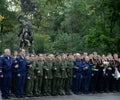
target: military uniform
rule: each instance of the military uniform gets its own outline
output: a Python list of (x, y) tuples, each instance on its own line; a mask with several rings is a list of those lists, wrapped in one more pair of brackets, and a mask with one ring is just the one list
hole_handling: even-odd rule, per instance
[(118, 86), (118, 81), (115, 77), (115, 70), (119, 65), (119, 64), (117, 60), (113, 60), (111, 63), (112, 67), (112, 79), (111, 83), (112, 81), (111, 86), (111, 91), (113, 92), (117, 92)]
[(67, 77), (65, 83), (65, 91), (66, 95), (70, 95), (71, 93), (72, 82), (73, 72), (74, 65), (72, 60), (67, 60), (67, 65), (66, 69)]
[(105, 86), (104, 90), (105, 92), (109, 92), (110, 90), (111, 83), (112, 79), (112, 69), (110, 65), (106, 68), (105, 73)]
[[(49, 95), (48, 92), (49, 94), (48, 89), (48, 85), (50, 84), (48, 84), (50, 77), (50, 73), (49, 75), (50, 71), (50, 61), (49, 60), (45, 60), (43, 68), (43, 94), (44, 96)], [(48, 78), (49, 76), (49, 80)]]
[[(118, 81), (117, 85), (118, 83), (117, 89), (118, 87), (117, 91), (120, 92), (120, 79), (119, 77)], [(117, 67), (120, 74), (120, 63), (119, 61), (118, 67)]]
[(2, 83), (2, 97), (6, 99), (10, 96), (9, 89), (10, 91), (10, 84), (12, 75), (12, 71), (13, 59), (10, 57), (8, 57), (4, 55), (0, 58), (0, 67), (2, 67), (2, 72), (3, 76)]
[(81, 86), (82, 74), (82, 61), (80, 59), (76, 59), (73, 61), (75, 68), (74, 66), (73, 73), (72, 86), (73, 93), (75, 94), (79, 94)]
[[(25, 84), (26, 80), (25, 82), (26, 78), (26, 70), (27, 62), (26, 58), (20, 55), (18, 55), (15, 61), (18, 65), (18, 68), (15, 69), (16, 77), (16, 95), (15, 93), (16, 97), (20, 98), (24, 97), (24, 92)], [(18, 76), (19, 75), (21, 76)]]
[(43, 73), (43, 67), (44, 61), (42, 60), (38, 60), (34, 62), (35, 69), (34, 70), (34, 95), (37, 96), (41, 95), (42, 91), (42, 87)]
[[(120, 92), (120, 76), (117, 80), (116, 78), (116, 91), (119, 92)], [(116, 68), (120, 74), (120, 65), (119, 67), (120, 64), (117, 60), (116, 63)]]
[(59, 62), (61, 62), (60, 69), (61, 76), (60, 83), (60, 95), (65, 95), (65, 83), (66, 85), (65, 81), (67, 77), (68, 78), (66, 70), (67, 66), (67, 60), (65, 59), (63, 59)]
[(90, 60), (93, 65), (91, 68), (91, 78), (90, 91), (93, 93), (95, 93), (97, 89), (98, 75), (98, 60), (96, 59), (90, 59)]
[(2, 74), (3, 76), (2, 72), (2, 68), (0, 68), (0, 91), (1, 91), (2, 79)]
[(27, 68), (26, 77), (26, 90), (25, 88), (26, 92), (26, 96), (30, 97), (33, 96), (33, 92), (34, 82), (34, 70), (35, 64), (34, 66), (34, 61), (29, 61), (32, 63), (26, 66), (29, 68)]
[(61, 82), (60, 78), (61, 80), (61, 75), (60, 71), (61, 61), (57, 59), (54, 60), (53, 71), (53, 78), (52, 91), (52, 95), (56, 95), (60, 94), (60, 80)]
[(104, 68), (102, 60), (99, 60), (98, 63), (98, 80), (99, 78), (98, 83), (98, 87), (97, 91), (99, 92), (103, 92), (104, 84), (103, 85), (104, 81)]
[(82, 68), (83, 72), (82, 71), (83, 81), (82, 85), (83, 93), (85, 93), (85, 94), (89, 92), (90, 81), (91, 77), (91, 68), (92, 64), (89, 62), (84, 61), (83, 64)]
[(15, 83), (16, 85), (15, 77), (16, 79), (15, 68), (15, 64), (12, 68), (12, 76), (11, 87), (11, 91), (14, 95), (15, 93), (16, 86)]
[(38, 68), (37, 71), (38, 83), (38, 94), (41, 95), (42, 95), (42, 88), (43, 76), (43, 72), (44, 60), (38, 60), (37, 63)]
[[(0, 65), (0, 90), (1, 92), (2, 82), (2, 77), (3, 79), (2, 75), (3, 77), (2, 67)], [(1, 62), (1, 56), (0, 58), (0, 64)]]
[(48, 72), (48, 94), (50, 95), (52, 92), (52, 81), (53, 77), (52, 70), (53, 64), (53, 60), (48, 60), (47, 65), (49, 69)]

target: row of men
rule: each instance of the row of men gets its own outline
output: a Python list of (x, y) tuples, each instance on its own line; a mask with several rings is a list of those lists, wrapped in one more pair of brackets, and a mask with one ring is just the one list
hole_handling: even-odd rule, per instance
[(90, 92), (95, 93), (96, 91), (99, 92), (107, 92), (111, 91), (112, 92), (116, 91), (120, 92), (120, 80), (119, 76), (120, 68), (120, 59), (119, 59), (117, 54), (114, 54), (114, 58), (111, 54), (106, 55), (108, 56), (102, 55), (103, 56), (97, 55), (96, 51), (94, 53), (89, 55), (89, 57), (85, 52), (82, 56), (78, 53), (74, 55), (70, 54), (61, 54), (63, 55), (57, 54), (56, 55), (50, 54), (42, 54), (36, 55), (32, 54), (27, 56), (25, 56), (25, 50), (21, 49), (19, 54), (16, 53), (13, 57), (12, 57), (9, 49), (5, 49), (5, 54), (1, 56), (0, 61), (0, 74), (2, 82), (2, 97), (5, 98), (9, 98), (10, 94), (9, 92), (10, 90), (10, 86), (11, 80), (12, 78), (11, 92), (15, 93), (16, 97), (21, 98), (25, 95), (31, 97), (29, 96), (52, 95), (70, 95), (72, 91), (74, 94), (79, 94), (81, 91), (86, 94), (86, 93)]

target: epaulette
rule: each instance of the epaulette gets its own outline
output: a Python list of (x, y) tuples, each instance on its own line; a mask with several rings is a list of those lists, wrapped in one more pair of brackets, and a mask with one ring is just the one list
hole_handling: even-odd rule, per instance
[(0, 57), (3, 57), (5, 55), (1, 55)]

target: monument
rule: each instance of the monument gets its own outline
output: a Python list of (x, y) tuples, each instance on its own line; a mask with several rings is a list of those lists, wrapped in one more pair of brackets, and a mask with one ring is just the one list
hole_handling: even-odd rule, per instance
[[(34, 42), (32, 28), (32, 24), (28, 18), (26, 17), (23, 16), (25, 15), (19, 15), (18, 18), (17, 17), (19, 23), (20, 23), (18, 36), (20, 41), (20, 46), (21, 50), (22, 48), (26, 49), (27, 52), (31, 52), (34, 53)], [(21, 8), (21, 9), (26, 15), (26, 13), (30, 13), (34, 11), (35, 11), (36, 6), (35, 3), (30, 0), (21, 0), (21, 6), (20, 4)]]

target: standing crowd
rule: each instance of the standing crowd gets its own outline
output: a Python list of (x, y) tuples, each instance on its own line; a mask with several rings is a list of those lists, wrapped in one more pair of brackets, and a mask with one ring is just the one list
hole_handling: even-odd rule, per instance
[(9, 99), (11, 95), (12, 94), (13, 94), (18, 98), (24, 98), (25, 96), (29, 97), (36, 96), (46, 96), (53, 95), (51, 96), (64, 95), (81, 94), (81, 93), (86, 94), (90, 93), (115, 92), (120, 92), (120, 59), (117, 54), (113, 54), (109, 53), (106, 55), (98, 55), (97, 52), (93, 52), (93, 53), (88, 55), (87, 53), (79, 54), (80, 53), (72, 54), (42, 54), (34, 55), (36, 54), (31, 54), (25, 55), (25, 50), (23, 49), (20, 50), (19, 53), (15, 52), (11, 56), (11, 51), (8, 49), (4, 49), (4, 54), (0, 56), (0, 87), (2, 94), (2, 98), (5, 99)]

